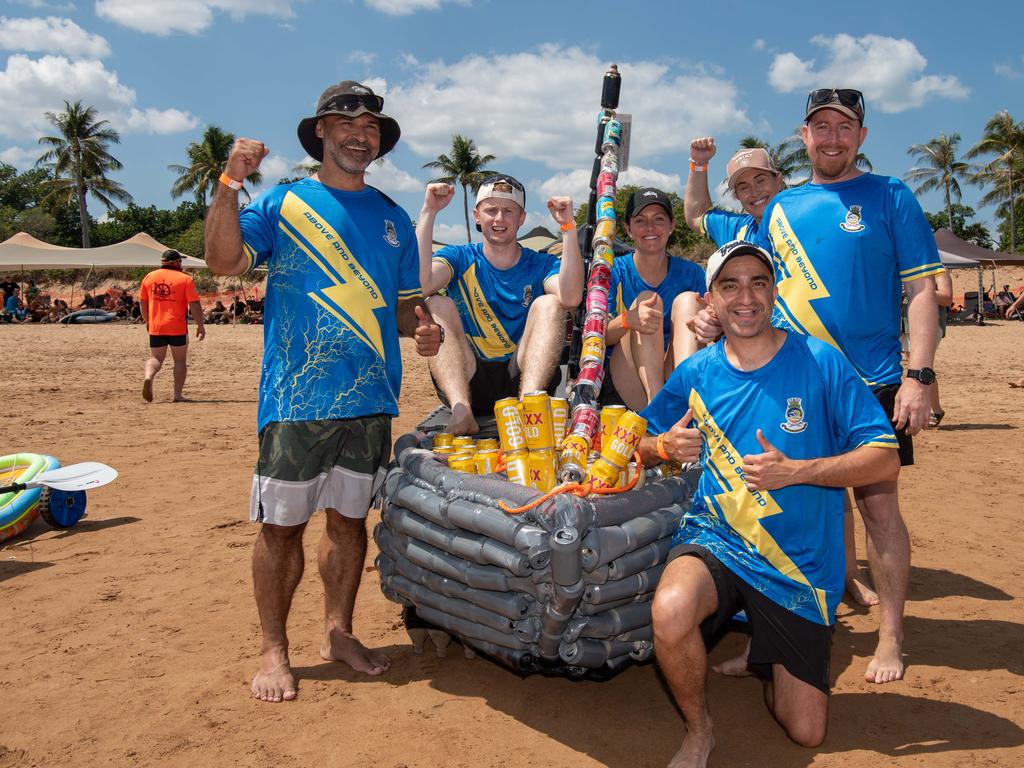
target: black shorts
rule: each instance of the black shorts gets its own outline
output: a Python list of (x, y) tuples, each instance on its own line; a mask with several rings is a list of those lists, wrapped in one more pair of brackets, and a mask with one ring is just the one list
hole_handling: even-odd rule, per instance
[[(476, 370), (469, 383), (470, 401), (472, 411), (475, 416), (493, 415), (495, 403), (500, 399), (519, 396), (520, 375), (512, 376), (510, 370), (512, 360), (500, 361), (486, 361), (476, 358)], [(547, 389), (549, 395), (554, 395), (561, 380), (561, 369), (557, 367)], [(432, 376), (432, 380), (436, 393), (443, 404), (450, 407), (450, 403)]]
[(833, 627), (815, 623), (779, 606), (733, 572), (705, 548), (694, 544), (681, 544), (673, 547), (668, 556), (668, 562), (680, 556), (693, 556), (702, 560), (713, 578), (718, 599), (717, 611), (701, 623), (700, 629), (706, 648), (710, 651), (729, 627), (735, 615), (741, 609), (745, 611), (748, 618), (751, 641), (747, 667), (752, 673), (765, 680), (772, 680), (772, 664), (780, 664), (794, 677), (828, 694), (830, 690), (830, 668)]
[(895, 397), (900, 387), (899, 383), (884, 386), (872, 391), (893, 425), (898, 442), (898, 450), (901, 466), (909, 466), (914, 464), (914, 455), (912, 438), (906, 431), (905, 427), (897, 430), (893, 421)]
[(167, 346), (178, 347), (186, 346), (188, 341), (188, 334), (176, 335), (151, 335), (149, 337), (149, 344), (150, 348), (158, 348)]

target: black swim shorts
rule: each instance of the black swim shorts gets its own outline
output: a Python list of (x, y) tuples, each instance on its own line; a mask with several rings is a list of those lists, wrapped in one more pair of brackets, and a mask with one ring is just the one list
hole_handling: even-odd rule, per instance
[(151, 335), (149, 337), (149, 344), (150, 348), (158, 348), (168, 346), (177, 347), (186, 346), (188, 342), (188, 334), (176, 335)]
[(872, 390), (893, 426), (898, 442), (898, 454), (902, 466), (909, 466), (914, 464), (913, 440), (905, 428), (897, 430), (893, 421), (895, 398), (901, 384), (891, 384)]

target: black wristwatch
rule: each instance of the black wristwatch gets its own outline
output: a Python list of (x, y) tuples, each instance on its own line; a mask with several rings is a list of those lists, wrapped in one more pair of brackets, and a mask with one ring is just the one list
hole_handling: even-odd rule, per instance
[(919, 369), (908, 369), (906, 373), (907, 378), (917, 380), (924, 385), (930, 385), (935, 382), (936, 378), (934, 370), (927, 367)]

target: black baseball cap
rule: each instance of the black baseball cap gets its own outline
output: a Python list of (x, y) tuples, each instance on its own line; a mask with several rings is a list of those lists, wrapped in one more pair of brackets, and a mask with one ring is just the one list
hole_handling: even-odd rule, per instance
[(320, 95), (315, 115), (303, 119), (298, 125), (297, 134), (303, 149), (318, 162), (323, 160), (323, 140), (316, 135), (315, 128), (317, 122), (322, 118), (329, 115), (342, 115), (353, 117), (363, 114), (370, 114), (378, 118), (380, 125), (380, 147), (377, 157), (382, 157), (394, 148), (400, 138), (401, 130), (396, 120), (382, 113), (384, 98), (377, 95), (368, 87), (352, 80), (345, 80), (329, 87)]
[(671, 200), (667, 194), (661, 190), (654, 188), (639, 188), (628, 200), (625, 213), (625, 222), (629, 222), (633, 216), (649, 205), (654, 204), (660, 205), (666, 212), (670, 219), (674, 219)]
[(181, 262), (183, 258), (179, 251), (172, 249), (166, 249), (161, 255), (161, 263), (168, 263)]

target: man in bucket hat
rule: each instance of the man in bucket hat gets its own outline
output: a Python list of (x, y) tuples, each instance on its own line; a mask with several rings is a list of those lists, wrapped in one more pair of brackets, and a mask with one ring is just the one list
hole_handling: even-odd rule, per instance
[(251, 497), (251, 520), (262, 524), (253, 552), (254, 590), (263, 634), (261, 666), (252, 683), (252, 694), (262, 701), (294, 700), (298, 690), (288, 653), (286, 623), (291, 601), (303, 571), (302, 533), (316, 508), (326, 509), (326, 528), (319, 547), (319, 569), (325, 592), (325, 627), (319, 655), (370, 675), (381, 675), (391, 666), (387, 655), (364, 646), (353, 634), (352, 615), (366, 551), (365, 517), (391, 451), (391, 419), (396, 415), (401, 381), (399, 334), (413, 337), (420, 355), (435, 355), (441, 342), (441, 328), (433, 322), (420, 296), (415, 234), (409, 216), (388, 197), (364, 182), (367, 166), (393, 148), (401, 135), (397, 121), (383, 113), (383, 99), (361, 83), (344, 81), (323, 91), (315, 114), (300, 121), (297, 134), (304, 149), (323, 164), (314, 176), (267, 190), (239, 214), (237, 192), (269, 152), (262, 142), (240, 137), (232, 149), (206, 222), (207, 263), (216, 274), (238, 275), (265, 264), (269, 268), (264, 317), (264, 350), (258, 412), (259, 450)]

